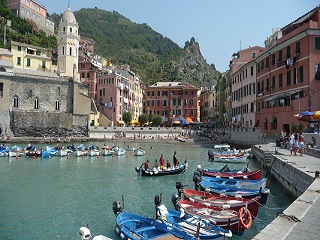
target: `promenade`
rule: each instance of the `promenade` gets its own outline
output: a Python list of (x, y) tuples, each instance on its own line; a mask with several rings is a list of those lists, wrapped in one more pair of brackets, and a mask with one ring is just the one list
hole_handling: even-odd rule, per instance
[[(320, 239), (320, 229), (320, 177), (315, 177), (316, 171), (320, 171), (320, 159), (318, 158), (307, 155), (299, 156), (290, 156), (290, 151), (286, 149), (276, 147), (275, 143), (266, 144), (256, 145), (259, 149), (265, 152), (273, 152), (274, 157), (281, 161), (283, 165), (287, 164), (289, 165), (299, 172), (300, 176), (305, 175), (309, 176), (311, 180), (309, 186), (307, 186), (304, 192), (286, 209), (265, 228), (252, 239), (258, 240), (291, 239), (289, 240)], [(293, 188), (299, 187), (297, 183), (302, 183), (296, 178), (292, 178), (291, 183)]]

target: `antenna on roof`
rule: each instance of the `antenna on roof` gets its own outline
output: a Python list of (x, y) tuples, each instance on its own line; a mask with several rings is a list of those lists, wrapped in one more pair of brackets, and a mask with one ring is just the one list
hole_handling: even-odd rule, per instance
[(68, 6), (70, 6), (70, 0), (68, 0)]
[(241, 52), (241, 47), (242, 41), (240, 39), (240, 50)]

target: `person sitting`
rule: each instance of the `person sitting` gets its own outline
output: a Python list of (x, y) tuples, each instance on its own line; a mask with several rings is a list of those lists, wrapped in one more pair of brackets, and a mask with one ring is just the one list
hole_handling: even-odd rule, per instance
[(158, 169), (159, 165), (158, 164), (158, 160), (156, 158), (153, 166), (153, 169)]
[(167, 169), (171, 169), (172, 167), (170, 160), (167, 160), (167, 164), (166, 167)]

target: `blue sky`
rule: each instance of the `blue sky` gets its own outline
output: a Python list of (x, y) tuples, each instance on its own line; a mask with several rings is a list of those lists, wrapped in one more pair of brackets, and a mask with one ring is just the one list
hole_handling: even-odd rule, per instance
[[(70, 0), (71, 11), (76, 11), (82, 8), (92, 8), (97, 7), (109, 11), (115, 10), (132, 21), (138, 23), (146, 23), (156, 31), (169, 38), (183, 48), (184, 43), (194, 37), (198, 42), (203, 56), (209, 64), (213, 63), (219, 71), (223, 72), (227, 70), (229, 62), (233, 53), (250, 46), (264, 46), (264, 42), (271, 33), (273, 28), (280, 28), (285, 26), (314, 8), (320, 4), (318, 0), (271, 0), (267, 1), (247, 0), (232, 0), (226, 1), (204, 0), (125, 0)], [(68, 4), (68, 0), (61, 0), (57, 1), (49, 0), (35, 0), (39, 3), (45, 6), (49, 14), (54, 13), (63, 13), (67, 8)]]

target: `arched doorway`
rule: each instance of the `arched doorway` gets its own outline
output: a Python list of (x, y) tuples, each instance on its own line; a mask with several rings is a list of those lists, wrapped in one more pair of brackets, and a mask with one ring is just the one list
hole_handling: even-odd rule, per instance
[(273, 116), (270, 121), (271, 123), (271, 129), (273, 130), (277, 130), (277, 118), (274, 116)]

